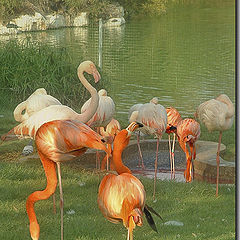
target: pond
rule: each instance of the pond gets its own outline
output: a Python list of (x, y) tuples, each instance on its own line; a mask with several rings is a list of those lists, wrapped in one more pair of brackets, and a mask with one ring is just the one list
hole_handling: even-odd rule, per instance
[[(166, 107), (173, 106), (178, 109), (183, 117), (192, 117), (198, 105), (202, 102), (215, 97), (222, 93), (229, 95), (230, 99), (235, 103), (235, 1), (212, 1), (198, 1), (194, 4), (176, 4), (160, 17), (139, 19), (127, 21), (125, 25), (117, 28), (103, 28), (103, 63), (102, 68), (108, 75), (112, 84), (110, 95), (114, 100), (116, 105), (116, 118), (127, 124), (127, 116), (129, 108), (136, 103), (145, 103), (154, 97), (159, 97), (159, 103)], [(37, 32), (18, 35), (19, 40), (27, 37), (34, 41), (39, 41), (59, 47), (64, 46), (69, 49), (74, 59), (76, 59), (83, 54), (85, 59), (90, 59), (98, 64), (98, 24), (87, 28), (68, 28), (43, 32)], [(1, 37), (2, 42), (9, 37)]]

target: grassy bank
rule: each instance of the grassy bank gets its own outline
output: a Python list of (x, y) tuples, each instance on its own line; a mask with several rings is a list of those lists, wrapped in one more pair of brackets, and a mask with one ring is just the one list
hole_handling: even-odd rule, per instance
[[(189, 184), (170, 181), (157, 181), (156, 196), (157, 202), (152, 201), (153, 180), (141, 178), (146, 190), (147, 196), (147, 203), (155, 209), (162, 217), (164, 222), (171, 221), (178, 221), (184, 223), (182, 227), (164, 225), (162, 221), (154, 217), (159, 233), (155, 233), (148, 225), (145, 218), (142, 227), (136, 227), (134, 234), (135, 239), (164, 239), (168, 240), (178, 239), (227, 240), (235, 238), (235, 212), (234, 208), (235, 204), (235, 190), (234, 186), (220, 186), (218, 199), (215, 196), (215, 189), (214, 185), (196, 182)], [(104, 174), (80, 169), (72, 162), (62, 164), (63, 191), (64, 193), (64, 217), (65, 239), (87, 240), (94, 239), (126, 239), (127, 231), (121, 224), (114, 224), (107, 221), (102, 215), (97, 206), (97, 193), (99, 184)], [(0, 161), (0, 182), (1, 186), (0, 193), (1, 197), (0, 206), (0, 239), (10, 240), (11, 239), (30, 239), (28, 224), (28, 220), (25, 208), (25, 204), (27, 196), (34, 191), (44, 189), (46, 184), (44, 172), (39, 160), (33, 160), (26, 162), (12, 162)], [(53, 215), (52, 198), (47, 200), (39, 201), (35, 206), (37, 217), (41, 228), (40, 239), (50, 239), (52, 240), (60, 238), (60, 213), (57, 201), (57, 214)], [(57, 187), (56, 194), (56, 199), (59, 200), (59, 191)]]

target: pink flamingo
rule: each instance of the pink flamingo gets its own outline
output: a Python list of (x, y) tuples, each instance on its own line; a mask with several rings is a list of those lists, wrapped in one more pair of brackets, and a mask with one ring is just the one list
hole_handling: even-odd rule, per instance
[(149, 135), (154, 135), (157, 139), (157, 147), (156, 152), (155, 167), (154, 182), (153, 199), (155, 199), (155, 193), (156, 183), (157, 173), (158, 155), (159, 139), (161, 139), (163, 133), (165, 132), (167, 124), (167, 113), (165, 109), (162, 105), (158, 104), (158, 100), (155, 96), (150, 102), (150, 103), (143, 104), (137, 111), (135, 111), (131, 114), (130, 121), (135, 121), (143, 123), (144, 127), (141, 128), (141, 132), (144, 134)]
[(89, 148), (99, 149), (108, 152), (104, 144), (104, 139), (98, 134), (91, 129), (91, 128), (79, 121), (73, 120), (55, 120), (41, 125), (36, 134), (35, 139), (36, 144), (39, 156), (43, 165), (47, 181), (47, 187), (42, 191), (36, 191), (29, 195), (26, 202), (26, 208), (30, 224), (29, 228), (32, 240), (39, 240), (40, 229), (34, 209), (34, 205), (37, 201), (47, 199), (54, 193), (57, 185), (56, 166), (57, 164), (59, 182), (60, 194), (61, 222), (61, 240), (63, 240), (63, 196), (60, 163), (63, 161), (69, 161), (82, 154)]
[(234, 112), (234, 106), (230, 99), (227, 95), (223, 94), (222, 94), (217, 97), (217, 98), (209, 100), (199, 105), (195, 114), (195, 115), (207, 128), (209, 132), (215, 131), (219, 131), (219, 140), (218, 144), (216, 160), (217, 166), (216, 190), (216, 196), (218, 196), (219, 173), (219, 165), (220, 161), (219, 157), (221, 141), (222, 136), (222, 132), (227, 130), (231, 128), (233, 123), (235, 110)]
[[(187, 118), (185, 119), (180, 121), (177, 126), (177, 135), (179, 143), (180, 146), (185, 153), (186, 155), (186, 169), (184, 173), (185, 178), (187, 182), (191, 182), (193, 178), (193, 169), (194, 171), (193, 164), (193, 160), (195, 160), (196, 156), (196, 150), (195, 143), (198, 139), (200, 136), (200, 126), (198, 122), (193, 119)], [(190, 150), (190, 155), (187, 148), (187, 143), (188, 143)]]
[[(173, 175), (174, 179), (175, 177), (175, 167), (174, 152), (175, 140), (177, 129), (177, 125), (182, 119), (179, 113), (176, 109), (172, 107), (168, 107), (167, 109), (166, 107), (167, 117), (167, 124), (166, 133), (168, 134), (169, 140), (169, 150), (170, 156), (171, 174), (171, 179)], [(173, 139), (172, 148), (171, 145), (171, 138), (170, 134), (173, 133)]]

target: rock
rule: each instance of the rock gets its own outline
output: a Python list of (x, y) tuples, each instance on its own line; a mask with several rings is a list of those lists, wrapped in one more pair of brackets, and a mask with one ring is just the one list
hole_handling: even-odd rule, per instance
[(117, 27), (123, 25), (121, 24), (125, 24), (125, 19), (122, 17), (118, 18), (111, 18), (105, 22), (104, 26), (109, 27)]
[(88, 20), (88, 16), (86, 12), (81, 13), (79, 16), (78, 16), (73, 19), (73, 26), (79, 27), (82, 26), (87, 26), (89, 22)]
[(57, 14), (53, 14), (55, 15), (50, 15), (46, 16), (48, 24), (48, 28), (51, 29), (59, 28), (67, 26), (66, 25), (66, 21), (63, 15)]

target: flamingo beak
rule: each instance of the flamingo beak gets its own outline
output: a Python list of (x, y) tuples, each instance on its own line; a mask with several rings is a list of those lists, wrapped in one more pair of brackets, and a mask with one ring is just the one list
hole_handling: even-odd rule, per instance
[(130, 123), (128, 127), (126, 129), (127, 131), (132, 132), (138, 128), (143, 127), (143, 124), (138, 122), (134, 122)]
[(101, 78), (100, 73), (96, 70), (93, 72), (93, 76), (96, 84)]

